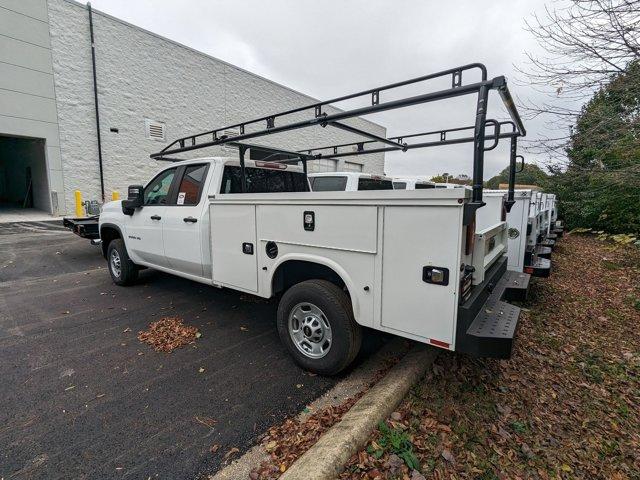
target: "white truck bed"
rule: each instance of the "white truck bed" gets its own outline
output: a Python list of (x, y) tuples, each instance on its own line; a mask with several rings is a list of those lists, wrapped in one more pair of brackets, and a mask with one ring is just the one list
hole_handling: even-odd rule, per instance
[[(314, 262), (327, 266), (339, 274), (351, 297), (355, 319), (361, 325), (454, 350), (456, 339), (456, 323), (462, 264), (472, 265), (471, 257), (463, 252), (463, 208), (471, 193), (465, 189), (433, 189), (429, 190), (406, 191), (315, 192), (309, 193), (211, 195), (210, 202), (213, 283), (268, 298), (272, 296), (274, 274), (284, 263), (292, 261)], [(501, 257), (505, 247), (504, 227), (488, 233), (487, 237), (497, 236), (491, 249), (485, 246), (489, 238), (484, 239), (475, 256), (481, 258), (483, 272)], [(449, 278), (446, 285), (429, 283), (423, 280), (423, 269), (430, 266), (445, 269)], [(304, 228), (304, 215), (313, 213), (315, 223), (312, 231)], [(267, 256), (267, 245), (274, 241), (279, 252), (275, 258)], [(242, 250), (244, 244), (252, 244), (253, 255)]]

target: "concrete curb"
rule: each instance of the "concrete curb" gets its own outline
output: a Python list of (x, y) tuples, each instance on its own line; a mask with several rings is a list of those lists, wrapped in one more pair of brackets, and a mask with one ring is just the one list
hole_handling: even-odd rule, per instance
[(414, 348), (354, 405), (343, 417), (341, 421), (331, 428), (281, 476), (279, 480), (334, 480), (343, 470), (350, 457), (362, 448), (379, 422), (385, 419), (391, 414), (413, 385), (422, 378), (435, 359), (438, 353), (435, 348), (419, 345)]

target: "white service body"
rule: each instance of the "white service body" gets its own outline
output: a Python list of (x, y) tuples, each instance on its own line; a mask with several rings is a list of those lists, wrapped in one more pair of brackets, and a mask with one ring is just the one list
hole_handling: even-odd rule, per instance
[[(510, 211), (506, 213), (508, 245), (508, 269), (513, 271), (524, 272), (525, 254), (528, 239), (527, 230), (532, 194), (532, 190), (514, 190), (514, 203)], [(479, 228), (483, 228), (501, 220), (503, 206), (508, 194), (507, 190), (483, 190), (483, 201), (488, 204), (477, 212), (477, 220)]]
[[(203, 193), (197, 205), (147, 205), (130, 216), (122, 214), (121, 201), (106, 203), (100, 218), (100, 229), (115, 227), (120, 229), (131, 259), (134, 263), (207, 284), (234, 289), (267, 298), (275, 295), (274, 274), (287, 261), (314, 262), (328, 267), (339, 275), (348, 288), (357, 324), (428, 343), (434, 341), (445, 348), (454, 350), (462, 264), (474, 265), (473, 285), (481, 284), (486, 271), (506, 252), (506, 221), (475, 233), (473, 254), (465, 254), (464, 241), (467, 227), (463, 225), (463, 207), (470, 199), (471, 191), (465, 188), (385, 191), (220, 194), (223, 170), (226, 165), (238, 166), (236, 160), (207, 158), (180, 162), (180, 165), (209, 164)], [(447, 286), (425, 283), (421, 278), (423, 265), (447, 268), (450, 276)], [(315, 217), (314, 231), (302, 229), (304, 213), (312, 210)], [(276, 242), (279, 254), (273, 260), (266, 255), (266, 242)], [(248, 242), (255, 246), (255, 255), (245, 254), (240, 246)], [(193, 223), (184, 223), (187, 216), (198, 220)], [(162, 221), (152, 220), (152, 216), (161, 217)]]

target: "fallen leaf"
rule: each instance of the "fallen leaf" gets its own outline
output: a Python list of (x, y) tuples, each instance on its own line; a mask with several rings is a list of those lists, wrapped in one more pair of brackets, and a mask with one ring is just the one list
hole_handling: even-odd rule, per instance
[(444, 449), (441, 453), (441, 456), (447, 461), (452, 464), (456, 463), (455, 462), (455, 459), (453, 455), (448, 449)]
[(239, 452), (239, 449), (235, 447), (233, 447), (223, 456), (224, 460), (226, 460), (233, 455)]

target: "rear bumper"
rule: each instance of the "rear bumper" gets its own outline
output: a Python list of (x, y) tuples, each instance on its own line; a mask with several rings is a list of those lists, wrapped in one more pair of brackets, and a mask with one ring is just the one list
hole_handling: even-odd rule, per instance
[(500, 261), (496, 262), (485, 275), (485, 281), (480, 285), (476, 286), (467, 302), (459, 306), (457, 322), (455, 351), (465, 353), (479, 357), (504, 358), (510, 358), (520, 314), (520, 308), (510, 304), (506, 300), (526, 299), (530, 276), (525, 273), (507, 271), (507, 261), (504, 257)]
[(546, 238), (539, 243), (541, 246), (548, 247), (552, 249), (555, 247), (556, 241), (552, 239)]
[(550, 247), (546, 247), (539, 245), (536, 248), (536, 255), (539, 257), (547, 259), (551, 259), (552, 250)]
[(63, 218), (63, 226), (71, 230), (72, 232), (81, 237), (93, 240), (100, 238), (99, 231), (99, 216), (91, 216), (93, 217), (73, 218)]
[(548, 278), (551, 273), (551, 261), (548, 259), (540, 257), (535, 257), (535, 260), (529, 264), (525, 263), (524, 271), (532, 276), (544, 278)]

